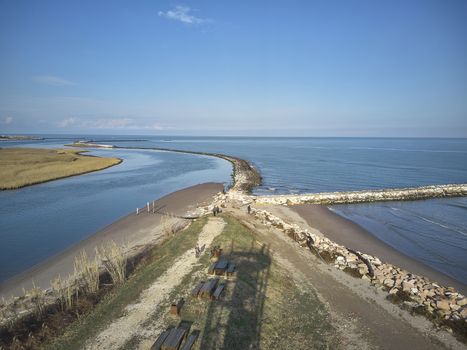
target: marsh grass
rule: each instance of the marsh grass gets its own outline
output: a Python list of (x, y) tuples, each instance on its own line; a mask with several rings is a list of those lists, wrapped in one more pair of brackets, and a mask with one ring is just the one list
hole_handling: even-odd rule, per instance
[(118, 164), (122, 161), (117, 158), (106, 158), (83, 155), (84, 150), (53, 149), (13, 148), (0, 148), (0, 190), (20, 188), (26, 186), (90, 172), (104, 169), (114, 165)]
[(93, 294), (97, 292), (99, 288), (99, 278), (100, 274), (99, 267), (99, 263), (97, 255), (93, 260), (90, 260), (83, 249), (81, 252), (75, 259), (74, 265), (75, 279), (79, 281), (81, 289), (85, 294)]
[[(106, 270), (109, 274), (112, 280), (112, 282), (116, 285), (125, 283), (126, 276), (127, 260), (127, 256), (124, 249), (118, 245), (114, 241), (110, 241), (107, 245), (104, 245), (96, 249), (96, 253), (97, 259), (101, 261)], [(84, 273), (88, 275), (90, 282), (93, 283), (92, 279), (94, 278), (93, 272), (91, 266), (91, 271)], [(97, 267), (97, 260), (96, 262), (96, 269)], [(97, 286), (98, 288), (98, 281)]]

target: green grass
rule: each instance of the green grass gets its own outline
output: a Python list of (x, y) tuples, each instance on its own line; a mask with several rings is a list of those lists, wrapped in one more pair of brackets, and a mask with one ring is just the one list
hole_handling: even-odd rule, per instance
[(109, 323), (123, 314), (124, 308), (129, 304), (133, 303), (138, 299), (141, 292), (150, 286), (152, 282), (164, 273), (173, 263), (179, 256), (189, 249), (193, 249), (196, 243), (199, 234), (206, 221), (206, 217), (196, 221), (181, 233), (173, 237), (161, 245), (154, 248), (147, 262), (138, 268), (135, 272), (126, 282), (126, 283), (111, 293), (102, 301), (88, 314), (82, 317), (65, 330), (54, 342), (45, 347), (48, 349), (66, 349), (70, 350), (82, 348), (83, 342), (87, 339), (91, 339)]
[(309, 286), (297, 286), (290, 276), (290, 272), (285, 270), (274, 261), (267, 247), (257, 241), (254, 233), (230, 216), (224, 216), (227, 225), (222, 235), (213, 242), (222, 246), (228, 259), (234, 261), (237, 267), (235, 279), (227, 281), (227, 288), (221, 301), (213, 302), (200, 299), (190, 299), (186, 306), (182, 311), (182, 318), (193, 322), (193, 328), (200, 329), (202, 333), (194, 349), (248, 349), (252, 348), (275, 349), (323, 349), (335, 347), (337, 343), (326, 309)]
[[(244, 350), (253, 348), (274, 349), (321, 349), (336, 348), (339, 344), (326, 309), (310, 285), (305, 284), (297, 285), (290, 272), (277, 264), (267, 247), (257, 241), (254, 233), (231, 216), (223, 215), (223, 219), (227, 222), (223, 232), (212, 243), (220, 246), (224, 249), (223, 256), (236, 263), (237, 269), (234, 277), (225, 281), (227, 287), (220, 301), (191, 298), (191, 291), (195, 284), (210, 277), (205, 274), (210, 262), (208, 254), (202, 256), (199, 262), (177, 287), (170, 293), (169, 300), (186, 299), (180, 318), (168, 314), (168, 305), (162, 305), (143, 326), (149, 327), (157, 321), (167, 326), (177, 325), (181, 318), (192, 323), (192, 330), (200, 330), (201, 334), (194, 347), (195, 350), (222, 349)], [(192, 249), (205, 222), (206, 218), (195, 222), (183, 233), (172, 238), (160, 247), (156, 247), (149, 261), (138, 269), (125, 285), (117, 289), (102, 302), (88, 315), (82, 318), (67, 329), (48, 349), (76, 349), (81, 347), (86, 339), (92, 338), (109, 323), (121, 315), (126, 305), (137, 301), (140, 293), (166, 271), (176, 259), (188, 249)], [(128, 341), (121, 349), (134, 349), (139, 347), (142, 340), (135, 336)], [(159, 334), (153, 334), (155, 340)]]
[(12, 148), (0, 148), (0, 190), (14, 189), (26, 186), (90, 172), (104, 169), (114, 165), (118, 164), (122, 161), (117, 158), (105, 158), (82, 155), (83, 150), (55, 149)]

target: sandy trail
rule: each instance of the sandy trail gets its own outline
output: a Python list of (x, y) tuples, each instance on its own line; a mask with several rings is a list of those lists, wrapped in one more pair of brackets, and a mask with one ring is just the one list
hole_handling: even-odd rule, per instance
[[(178, 258), (171, 267), (152, 284), (149, 288), (142, 292), (139, 301), (126, 307), (125, 311), (125, 315), (115, 320), (95, 338), (84, 346), (84, 349), (117, 349), (121, 347), (130, 339), (134, 336), (144, 332), (143, 323), (155, 313), (167, 299), (173, 289), (180, 284), (184, 277), (191, 271), (193, 266), (198, 260), (195, 256), (194, 249), (190, 249)], [(215, 237), (221, 233), (226, 223), (223, 219), (211, 217), (203, 228), (199, 236), (198, 241), (199, 246), (206, 245), (206, 248), (211, 244)]]

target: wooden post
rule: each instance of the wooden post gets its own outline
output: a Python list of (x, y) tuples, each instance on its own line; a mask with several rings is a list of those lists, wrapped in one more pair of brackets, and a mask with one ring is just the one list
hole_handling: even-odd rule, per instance
[(153, 213), (155, 213), (155, 201), (152, 202), (153, 206)]

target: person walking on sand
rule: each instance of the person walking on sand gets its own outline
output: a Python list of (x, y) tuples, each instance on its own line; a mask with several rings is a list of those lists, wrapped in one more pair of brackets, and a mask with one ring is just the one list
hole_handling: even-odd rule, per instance
[(248, 204), (247, 209), (248, 214), (251, 214), (251, 206), (249, 205)]
[(216, 210), (216, 206), (214, 206), (212, 210), (213, 214), (213, 216), (216, 216), (217, 212)]

